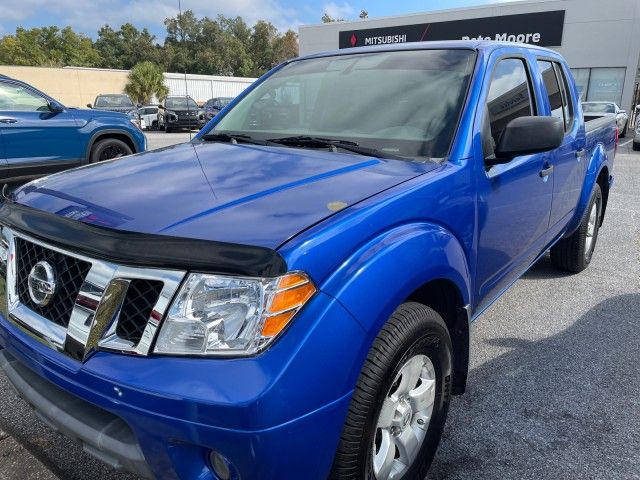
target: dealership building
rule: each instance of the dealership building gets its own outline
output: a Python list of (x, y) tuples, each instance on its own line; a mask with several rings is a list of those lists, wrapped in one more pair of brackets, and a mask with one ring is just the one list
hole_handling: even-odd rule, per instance
[(523, 42), (548, 47), (558, 51), (566, 58), (572, 70), (583, 100), (598, 101), (614, 101), (628, 112), (638, 95), (638, 83), (640, 76), (640, 0), (528, 0), (475, 7), (353, 21), (303, 26), (299, 27), (299, 42), (301, 55), (324, 51), (370, 45), (438, 40), (473, 39), (485, 39)]

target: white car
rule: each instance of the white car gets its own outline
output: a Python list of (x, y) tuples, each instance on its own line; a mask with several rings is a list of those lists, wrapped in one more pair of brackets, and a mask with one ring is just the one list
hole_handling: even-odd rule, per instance
[(583, 114), (591, 116), (597, 116), (614, 115), (615, 117), (619, 132), (619, 137), (622, 138), (626, 136), (629, 117), (626, 111), (619, 108), (617, 104), (613, 102), (598, 101), (582, 102)]
[(138, 111), (141, 119), (144, 123), (143, 129), (149, 129), (153, 130), (157, 129), (157, 120), (158, 106), (150, 105), (140, 107)]

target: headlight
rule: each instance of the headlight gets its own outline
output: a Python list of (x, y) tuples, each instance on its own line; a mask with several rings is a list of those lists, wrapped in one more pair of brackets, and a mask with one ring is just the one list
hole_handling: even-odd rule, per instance
[(295, 272), (273, 279), (258, 279), (194, 273), (188, 276), (170, 308), (161, 328), (154, 351), (159, 354), (190, 355), (252, 355), (266, 348), (285, 328), (296, 314), (316, 292), (316, 288), (304, 273)]

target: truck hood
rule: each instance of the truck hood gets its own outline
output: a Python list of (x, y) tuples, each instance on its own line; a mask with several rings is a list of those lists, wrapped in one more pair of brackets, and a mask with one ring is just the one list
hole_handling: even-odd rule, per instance
[(335, 213), (368, 197), (435, 168), (438, 164), (426, 164), (383, 159), (317, 150), (196, 142), (183, 144), (85, 167), (54, 175), (29, 183), (14, 193), (15, 202), (86, 223), (123, 230), (276, 248), (297, 233)]

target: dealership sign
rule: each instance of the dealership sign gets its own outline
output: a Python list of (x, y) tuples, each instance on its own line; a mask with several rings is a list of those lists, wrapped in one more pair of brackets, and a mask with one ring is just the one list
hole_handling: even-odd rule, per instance
[(339, 48), (347, 48), (376, 45), (442, 40), (493, 40), (526, 43), (544, 46), (561, 46), (565, 12), (561, 10), (535, 13), (520, 14), (459, 20), (355, 30), (343, 31), (339, 32)]

